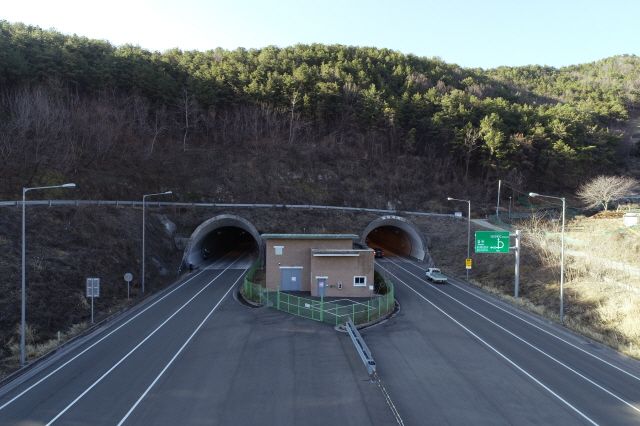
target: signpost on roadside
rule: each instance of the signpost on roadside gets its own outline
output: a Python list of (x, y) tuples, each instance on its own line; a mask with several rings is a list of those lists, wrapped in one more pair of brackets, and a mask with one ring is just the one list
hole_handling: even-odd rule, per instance
[(515, 234), (516, 240), (516, 244), (514, 248), (515, 250), (515, 284), (514, 297), (518, 298), (519, 288), (519, 275), (520, 253), (520, 231), (516, 230)]
[[(475, 250), (476, 253), (509, 253), (510, 249), (515, 249), (515, 282), (514, 297), (518, 297), (519, 289), (519, 274), (520, 252), (520, 231), (517, 230), (514, 235), (507, 231), (476, 231)], [(516, 236), (516, 245), (513, 247), (510, 246), (510, 236)], [(470, 267), (468, 258), (467, 268)]]
[(100, 293), (100, 278), (87, 278), (86, 284), (87, 288), (87, 297), (91, 297), (91, 323), (94, 324), (94, 298), (99, 297)]
[(126, 273), (124, 276), (124, 280), (127, 281), (127, 297), (129, 300), (130, 296), (130, 282), (133, 278), (132, 274), (130, 273)]

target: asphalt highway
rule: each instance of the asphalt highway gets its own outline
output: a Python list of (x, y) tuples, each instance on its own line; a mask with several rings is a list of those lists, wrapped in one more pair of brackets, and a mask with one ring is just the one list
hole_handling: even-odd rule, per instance
[(377, 261), (377, 268), (394, 282), (401, 311), (394, 319), (361, 332), (378, 365), (378, 373), (386, 383), (405, 425), (640, 425), (640, 364), (610, 349), (595, 345), (583, 337), (495, 298), (461, 281), (449, 278), (449, 284), (432, 284), (426, 281), (423, 268), (409, 261), (389, 258)]
[(326, 324), (294, 316), (269, 308), (250, 308), (235, 300), (236, 291), (252, 261), (247, 255), (218, 261), (189, 275), (145, 303), (41, 363), (0, 390), (0, 425), (295, 425), (623, 425), (640, 425), (640, 365), (608, 349), (593, 345), (584, 338), (501, 301), (459, 281), (432, 285), (424, 280), (424, 268), (399, 258), (376, 260), (376, 268), (393, 280), (401, 310), (394, 318), (360, 331), (377, 364), (377, 373), (383, 388), (370, 380), (349, 336)]
[(237, 260), (219, 261), (203, 270), (192, 273), (146, 304), (114, 321), (74, 346), (66, 349), (19, 379), (0, 389), (0, 425), (269, 425), (392, 424), (394, 418), (377, 386), (371, 383), (347, 334), (336, 332), (331, 326), (286, 314), (271, 308), (249, 308), (234, 300), (234, 296), (252, 260), (244, 257)]

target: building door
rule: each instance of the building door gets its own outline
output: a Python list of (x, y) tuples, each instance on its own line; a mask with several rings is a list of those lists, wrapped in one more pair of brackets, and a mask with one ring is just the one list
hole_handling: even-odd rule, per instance
[(317, 278), (317, 297), (326, 296), (326, 285), (327, 279), (325, 278)]
[(301, 282), (302, 268), (281, 268), (281, 291), (301, 291)]

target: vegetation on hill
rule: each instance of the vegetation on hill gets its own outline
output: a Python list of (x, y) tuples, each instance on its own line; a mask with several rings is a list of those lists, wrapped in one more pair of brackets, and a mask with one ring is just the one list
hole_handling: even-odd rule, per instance
[[(367, 204), (369, 200), (334, 195), (362, 191), (367, 183), (342, 173), (345, 167), (361, 172), (380, 163), (392, 164), (380, 171), (388, 175), (401, 174), (393, 189), (373, 188), (380, 198), (411, 205), (402, 181), (461, 185), (475, 191), (501, 178), (517, 183), (576, 188), (586, 175), (611, 171), (628, 150), (621, 150), (619, 127), (640, 99), (640, 57), (621, 56), (560, 69), (536, 66), (488, 70), (463, 68), (440, 61), (378, 48), (318, 44), (254, 49), (152, 52), (134, 45), (113, 46), (106, 42), (0, 20), (0, 183), (1, 194), (16, 197), (21, 186), (73, 179), (85, 183), (85, 198), (125, 196), (164, 186), (182, 190), (177, 195), (184, 199), (252, 198), (261, 201), (306, 202), (324, 192), (326, 202)], [(244, 156), (247, 175), (271, 183), (264, 185), (248, 178), (234, 181), (219, 171), (239, 156)], [(167, 163), (178, 157), (191, 164), (187, 172), (166, 176)], [(284, 182), (295, 189), (279, 198), (275, 185)], [(253, 157), (273, 167), (265, 171)]]
[[(591, 63), (557, 69), (543, 66), (469, 70), (436, 58), (418, 57), (387, 49), (320, 44), (228, 50), (151, 52), (135, 45), (113, 46), (107, 42), (0, 20), (0, 198), (20, 200), (22, 188), (76, 182), (78, 189), (28, 194), (32, 198), (57, 197), (140, 200), (143, 194), (172, 190), (166, 201), (314, 204), (452, 213), (448, 196), (473, 200), (473, 216), (493, 212), (497, 179), (516, 191), (573, 192), (594, 175), (636, 172), (629, 165), (640, 152), (623, 137), (625, 127), (640, 105), (640, 57), (618, 56)], [(43, 297), (29, 297), (30, 345), (55, 338), (55, 332), (87, 319), (86, 301), (77, 288), (87, 276), (99, 274), (114, 283), (97, 305), (104, 315), (124, 300), (123, 272), (139, 269), (137, 212), (99, 211), (78, 208), (57, 212), (29, 211), (29, 228), (38, 233), (27, 249), (30, 290)], [(13, 210), (0, 221), (0, 245), (5, 249), (0, 261), (0, 324), (0, 360), (15, 357), (19, 264), (19, 211)], [(439, 222), (427, 231), (436, 246), (432, 252), (442, 267), (454, 270), (466, 254), (467, 242), (464, 224), (451, 229)], [(485, 282), (500, 286), (510, 280), (511, 265), (490, 261), (474, 270)], [(149, 245), (172, 274), (180, 256), (178, 248), (167, 246), (160, 233), (150, 233)], [(542, 260), (530, 259), (531, 280), (552, 289), (539, 297), (544, 305), (555, 296), (554, 281), (537, 272)], [(300, 217), (277, 224), (284, 230), (306, 223)], [(180, 229), (193, 231), (200, 218), (188, 218)], [(50, 301), (62, 308), (50, 313), (38, 300)], [(171, 280), (150, 267), (157, 284)], [(331, 232), (323, 223), (318, 232)], [(541, 287), (531, 285), (530, 295)]]

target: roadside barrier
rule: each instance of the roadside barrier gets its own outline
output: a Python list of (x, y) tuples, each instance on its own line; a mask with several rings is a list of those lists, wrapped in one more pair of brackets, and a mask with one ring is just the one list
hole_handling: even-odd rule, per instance
[[(397, 214), (429, 216), (448, 217), (455, 217), (451, 214), (446, 214), (419, 212), (414, 212), (383, 209), (375, 209), (352, 207), (330, 206), (304, 205), (276, 204), (242, 204), (210, 203), (184, 203), (152, 201), (146, 201), (146, 206), (207, 207), (246, 208), (256, 208), (311, 209), (332, 210)], [(94, 200), (34, 200), (32, 201), (24, 201), (26, 206), (44, 205), (49, 207), (65, 205), (87, 205), (100, 206), (105, 205), (143, 207), (143, 201), (116, 201)], [(13, 206), (17, 207), (22, 206), (22, 201), (0, 201), (0, 206)]]
[(345, 326), (361, 358), (370, 377), (376, 372), (376, 364), (372, 356), (371, 352), (364, 341), (364, 340), (355, 326), (350, 319), (346, 322)]

